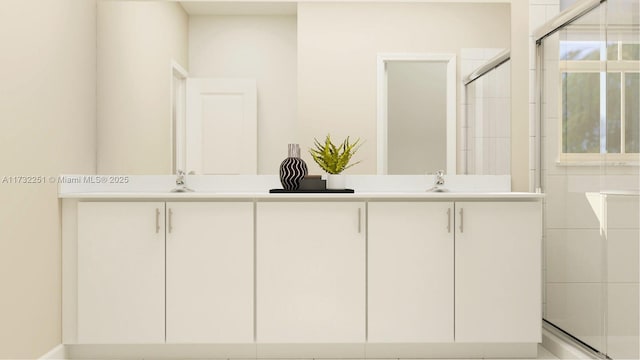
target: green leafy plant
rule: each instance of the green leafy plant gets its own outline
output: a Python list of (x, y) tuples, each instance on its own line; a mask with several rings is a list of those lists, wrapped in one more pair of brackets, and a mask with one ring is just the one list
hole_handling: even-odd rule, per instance
[(325, 171), (330, 174), (339, 174), (343, 171), (361, 162), (360, 161), (349, 164), (352, 157), (361, 146), (360, 138), (351, 144), (349, 136), (341, 144), (336, 146), (331, 140), (329, 133), (323, 143), (314, 138), (314, 148), (311, 148), (309, 151), (315, 162)]

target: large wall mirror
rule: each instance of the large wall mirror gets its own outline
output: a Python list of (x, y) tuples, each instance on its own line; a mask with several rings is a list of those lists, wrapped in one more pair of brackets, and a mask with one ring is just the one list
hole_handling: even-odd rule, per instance
[[(169, 174), (180, 168), (194, 172), (277, 174), (279, 164), (287, 155), (287, 143), (299, 143), (311, 173), (321, 173), (305, 150), (312, 145), (314, 138), (322, 139), (329, 133), (334, 138), (360, 138), (365, 142), (356, 157), (362, 162), (349, 170), (350, 174), (392, 174), (428, 173), (443, 168), (449, 173), (465, 173), (464, 160), (466, 145), (466, 100), (462, 79), (485, 61), (485, 49), (502, 49), (510, 47), (510, 4), (506, 2), (417, 2), (413, 3), (381, 2), (252, 2), (99, 0), (98, 5), (97, 95), (98, 99), (98, 173)], [(412, 86), (431, 86), (428, 100), (447, 104), (452, 110), (437, 117), (435, 104), (423, 115), (398, 107), (408, 96), (395, 97), (392, 126), (380, 129), (379, 54), (445, 54), (456, 61), (441, 60), (440, 69), (454, 74), (443, 79), (454, 84), (437, 91), (440, 75), (410, 76), (411, 71), (427, 72), (416, 63), (393, 64), (388, 82), (394, 84), (394, 94), (410, 90)], [(192, 79), (210, 79), (220, 86), (200, 87), (199, 109), (205, 118), (219, 117), (223, 122), (189, 124), (188, 117), (190, 100), (186, 94)], [(395, 167), (390, 171), (381, 158), (381, 133), (385, 131), (398, 136), (385, 144), (388, 155), (405, 163), (416, 163), (418, 157), (437, 155), (441, 162), (424, 164), (414, 169)], [(416, 145), (409, 144), (406, 134), (439, 134), (431, 139), (412, 139)], [(190, 165), (188, 150), (199, 151), (200, 166)], [(421, 84), (401, 83), (413, 79), (423, 79)], [(253, 163), (237, 165), (249, 157)], [(246, 106), (247, 101), (255, 101), (255, 107)]]

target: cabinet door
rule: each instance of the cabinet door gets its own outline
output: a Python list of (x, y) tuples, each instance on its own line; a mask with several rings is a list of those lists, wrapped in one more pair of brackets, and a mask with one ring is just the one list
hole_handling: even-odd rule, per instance
[(281, 203), (257, 203), (257, 340), (261, 342), (302, 343), (337, 343), (365, 341), (365, 230), (364, 204), (352, 202), (281, 202)]
[(454, 322), (453, 255), (454, 249), (453, 202), (373, 202), (368, 204), (368, 342), (452, 342), (454, 337)]
[(78, 210), (78, 343), (162, 343), (165, 339), (165, 308), (164, 295), (165, 290), (164, 261), (165, 257), (164, 224), (164, 203), (147, 202), (79, 202)]
[(541, 202), (456, 202), (455, 288), (455, 338), (457, 342), (541, 342)]
[(219, 203), (173, 202), (167, 204), (167, 255), (166, 259), (167, 293), (167, 343), (223, 343), (254, 342), (253, 332), (253, 276), (254, 272), (253, 241), (253, 203)]

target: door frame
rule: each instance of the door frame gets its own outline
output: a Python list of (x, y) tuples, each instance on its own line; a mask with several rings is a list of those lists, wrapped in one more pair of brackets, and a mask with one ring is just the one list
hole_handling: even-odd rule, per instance
[(188, 77), (188, 72), (175, 60), (171, 60), (170, 67), (171, 74), (170, 89), (170, 112), (171, 126), (170, 130), (171, 158), (171, 171), (174, 175), (179, 170), (185, 170), (186, 162), (186, 140), (185, 136), (186, 122), (186, 80)]

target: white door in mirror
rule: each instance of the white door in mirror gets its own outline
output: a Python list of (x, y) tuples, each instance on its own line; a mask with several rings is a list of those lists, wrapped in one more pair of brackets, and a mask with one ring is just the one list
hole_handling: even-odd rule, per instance
[(257, 174), (257, 98), (256, 81), (251, 79), (188, 78), (187, 81), (186, 102), (186, 166), (188, 172), (194, 171), (198, 174)]

